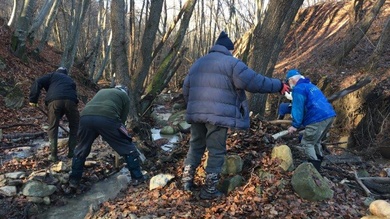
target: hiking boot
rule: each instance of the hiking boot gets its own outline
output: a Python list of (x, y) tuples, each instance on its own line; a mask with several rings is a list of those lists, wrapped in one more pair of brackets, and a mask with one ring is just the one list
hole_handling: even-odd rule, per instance
[(219, 181), (219, 174), (215, 173), (207, 173), (206, 178), (205, 184), (201, 189), (199, 197), (202, 199), (209, 200), (219, 198), (223, 196), (223, 192), (222, 194), (216, 187)]
[(195, 169), (194, 167), (190, 165), (186, 165), (184, 168), (182, 178), (182, 182), (183, 190), (186, 191), (191, 191), (193, 188), (194, 186), (193, 179), (194, 181)]
[(58, 161), (57, 150), (57, 139), (49, 139), (50, 147), (50, 153), (49, 160), (53, 162), (54, 162)]
[(131, 185), (134, 187), (136, 187), (147, 182), (147, 178), (149, 178), (145, 175), (144, 174), (141, 178), (137, 179), (132, 179), (131, 181)]
[(69, 182), (69, 187), (73, 189), (77, 189), (80, 185), (80, 181), (74, 180), (75, 179), (70, 179)]
[(308, 162), (312, 164), (316, 170), (320, 173), (321, 169), (321, 162), (322, 164), (321, 160), (308, 160)]

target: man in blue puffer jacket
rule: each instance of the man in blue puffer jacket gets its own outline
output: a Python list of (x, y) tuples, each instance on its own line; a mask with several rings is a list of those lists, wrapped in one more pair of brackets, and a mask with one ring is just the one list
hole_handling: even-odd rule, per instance
[(305, 129), (301, 143), (309, 162), (311, 162), (318, 171), (320, 169), (321, 161), (323, 156), (322, 151), (321, 140), (323, 139), (330, 128), (336, 114), (332, 106), (318, 87), (311, 83), (309, 79), (301, 75), (299, 71), (295, 69), (292, 69), (287, 72), (286, 80), (289, 84), (293, 92), (292, 93), (293, 100), (292, 105), (292, 110), (291, 114), (293, 119), (292, 124), (288, 129), (289, 134), (294, 133), (298, 129), (304, 127)]
[(227, 132), (228, 128), (235, 129), (248, 129), (250, 124), (249, 115), (249, 109), (245, 91), (256, 93), (274, 93), (279, 92), (282, 94), (289, 90), (288, 85), (284, 84), (281, 80), (273, 78), (269, 78), (255, 72), (240, 60), (232, 56), (232, 50), (234, 50), (234, 45), (225, 32), (221, 32), (214, 46), (210, 49), (209, 53), (195, 62), (191, 67), (184, 81), (183, 90), (184, 97), (187, 103), (186, 121), (191, 124), (191, 134), (190, 147), (185, 160), (182, 181), (184, 190), (191, 190), (193, 186), (193, 181), (195, 170), (201, 162), (201, 159), (206, 149), (208, 150), (208, 158), (206, 168), (207, 176), (206, 174), (205, 186), (201, 189), (200, 198), (205, 199), (214, 199), (222, 195), (216, 188), (226, 152), (226, 146)]

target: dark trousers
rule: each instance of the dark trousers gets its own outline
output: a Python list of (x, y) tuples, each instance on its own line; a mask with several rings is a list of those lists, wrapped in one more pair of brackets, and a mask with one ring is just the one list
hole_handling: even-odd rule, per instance
[(78, 133), (79, 143), (75, 149), (75, 153), (72, 165), (72, 172), (69, 178), (73, 179), (80, 180), (83, 172), (84, 163), (91, 150), (92, 145), (95, 139), (100, 135), (117, 153), (125, 158), (127, 165), (132, 177), (136, 179), (143, 177), (138, 158), (139, 155), (131, 138), (120, 131), (119, 129), (122, 125), (120, 121), (102, 116), (83, 116), (80, 118), (79, 135)]
[(58, 129), (60, 120), (64, 114), (69, 122), (69, 142), (76, 142), (79, 124), (79, 120), (80, 118), (78, 109), (77, 105), (74, 101), (70, 100), (53, 100), (48, 105), (48, 121), (49, 125), (48, 132), (48, 136), (51, 141), (57, 142), (58, 136)]
[(225, 159), (226, 151), (227, 128), (222, 127), (209, 124), (201, 123), (192, 123), (191, 126), (191, 134), (190, 147), (185, 160), (184, 164), (193, 166), (196, 168), (200, 163), (203, 155), (206, 149), (206, 147), (208, 151), (208, 155), (207, 164), (205, 169), (207, 173), (220, 173)]

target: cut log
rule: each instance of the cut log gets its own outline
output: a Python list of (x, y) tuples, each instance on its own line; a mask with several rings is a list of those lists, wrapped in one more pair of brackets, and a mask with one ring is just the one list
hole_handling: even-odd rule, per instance
[(41, 137), (44, 137), (45, 132), (39, 132), (35, 133), (19, 133), (7, 134), (3, 134), (3, 138), (8, 139), (29, 139)]

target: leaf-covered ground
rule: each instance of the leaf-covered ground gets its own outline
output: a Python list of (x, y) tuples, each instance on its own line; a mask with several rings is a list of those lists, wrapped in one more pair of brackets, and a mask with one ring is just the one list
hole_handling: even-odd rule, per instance
[[(368, 207), (363, 203), (367, 197), (354, 179), (353, 171), (364, 169), (372, 176), (379, 176), (383, 168), (390, 165), (376, 162), (377, 156), (362, 156), (363, 164), (327, 164), (321, 174), (329, 180), (335, 193), (331, 200), (316, 202), (311, 202), (301, 199), (293, 190), (290, 183), (292, 173), (282, 172), (278, 167), (278, 162), (270, 159), (271, 146), (278, 144), (286, 144), (291, 147), (294, 157), (295, 167), (303, 161), (296, 147), (298, 139), (289, 137), (276, 142), (266, 143), (263, 137), (281, 131), (283, 127), (268, 124), (265, 120), (253, 117), (251, 123), (251, 129), (244, 132), (231, 132), (227, 142), (229, 154), (238, 154), (245, 160), (242, 174), (246, 183), (219, 200), (207, 201), (198, 199), (199, 188), (191, 194), (181, 190), (180, 179), (183, 163), (188, 147), (189, 135), (185, 135), (172, 154), (168, 154), (159, 148), (165, 140), (144, 143), (155, 152), (150, 154), (148, 161), (143, 167), (151, 176), (161, 173), (170, 173), (176, 176), (167, 187), (149, 191), (146, 185), (136, 188), (130, 187), (122, 192), (116, 199), (105, 202), (98, 208), (88, 214), (87, 218), (129, 218), (130, 213), (140, 216), (152, 216), (164, 218), (359, 218), (367, 213)], [(7, 65), (6, 70), (0, 70), (0, 82), (10, 87), (18, 83), (25, 96), (24, 106), (17, 110), (4, 107), (4, 96), (0, 92), (0, 126), (3, 130), (3, 134), (36, 133), (42, 131), (41, 126), (46, 123), (46, 116), (36, 109), (28, 106), (29, 87), (36, 77), (56, 69), (56, 64), (60, 63), (61, 53), (49, 47), (45, 48), (39, 60), (29, 56), (29, 63), (24, 63), (9, 52), (11, 31), (7, 28), (4, 21), (0, 20), (0, 57)], [(376, 22), (361, 45), (350, 56), (341, 70), (329, 65), (314, 47), (319, 44), (317, 36), (303, 27), (311, 27), (305, 24), (287, 39), (286, 49), (281, 53), (281, 62), (275, 72), (292, 63), (297, 66), (306, 68), (307, 72), (315, 72), (313, 78), (325, 75), (336, 80), (335, 87), (344, 85), (336, 83), (348, 83), (348, 76), (362, 72), (354, 67), (363, 62), (373, 49), (371, 39), (377, 39), (380, 35), (380, 29), (389, 13), (388, 1), (382, 13), (387, 12), (386, 16), (381, 15), (380, 22)], [(48, 208), (66, 204), (63, 198), (66, 194), (58, 184), (58, 191), (51, 197), (52, 201), (51, 206), (32, 204), (24, 196), (8, 197), (0, 196), (0, 214), (7, 218), (31, 218)], [(19, 148), (5, 149), (20, 144), (30, 145), (29, 141), (14, 143), (7, 139), (2, 139), (0, 150), (0, 174), (21, 170), (29, 173), (49, 168), (51, 163), (47, 161), (49, 150), (47, 146), (33, 156), (25, 159), (6, 160), (5, 153)], [(96, 141), (93, 148), (97, 156), (98, 164), (86, 169), (83, 184), (87, 187), (98, 181), (108, 177), (115, 172), (113, 152), (109, 150), (104, 142)], [(82, 72), (74, 68), (73, 76), (76, 80), (80, 97), (87, 100), (95, 94), (96, 86), (92, 89)], [(385, 53), (385, 61), (380, 63), (379, 71), (371, 76), (378, 81), (389, 76), (380, 73), (389, 69), (389, 53)], [(256, 174), (259, 167), (272, 173), (276, 177), (263, 180), (259, 179)], [(335, 145), (329, 145), (330, 152), (334, 155), (353, 152), (340, 149)], [(195, 182), (200, 185), (203, 183), (203, 170), (200, 166)], [(69, 162), (65, 155), (67, 149), (63, 148), (59, 151), (62, 160)], [(334, 42), (322, 41), (322, 48), (333, 44)], [(302, 53), (302, 51), (316, 51), (318, 54)], [(79, 105), (80, 111), (85, 106), (82, 100)], [(332, 135), (338, 135), (338, 130), (332, 130)], [(41, 97), (40, 108), (45, 108)], [(317, 19), (309, 21), (315, 26)], [(383, 87), (384, 93), (389, 89)], [(325, 49), (332, 50), (332, 46)], [(296, 48), (299, 43), (300, 50)], [(311, 47), (306, 47), (306, 42)], [(295, 40), (292, 36), (298, 36)]]

